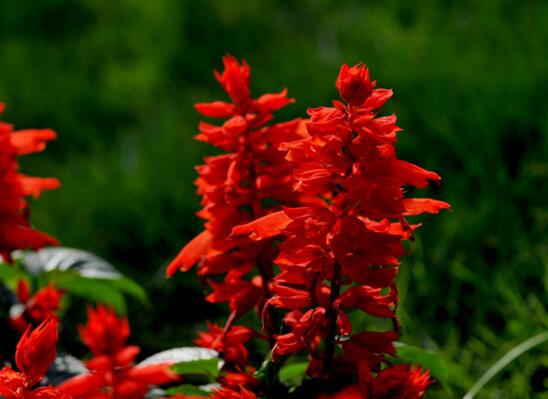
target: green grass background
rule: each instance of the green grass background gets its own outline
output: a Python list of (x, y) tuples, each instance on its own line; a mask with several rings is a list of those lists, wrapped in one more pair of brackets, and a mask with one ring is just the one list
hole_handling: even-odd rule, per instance
[[(135, 342), (143, 345), (145, 353), (189, 343), (205, 316), (220, 318), (224, 310), (204, 303), (198, 281), (191, 273), (165, 282), (162, 268), (202, 226), (193, 214), (200, 206), (193, 187), (194, 167), (212, 148), (192, 141), (199, 118), (191, 104), (225, 97), (211, 75), (220, 66), (220, 57), (228, 52), (247, 59), (252, 67), (252, 89), (256, 95), (286, 88), (298, 101), (278, 114), (279, 120), (305, 115), (306, 107), (326, 105), (337, 95), (333, 84), (341, 64), (365, 61), (381, 87), (394, 88), (395, 94), (385, 112), (396, 112), (403, 130), (398, 148), (400, 157), (440, 172), (444, 184), (426, 193), (452, 203), (454, 212), (420, 219), (425, 223), (401, 269), (403, 342), (435, 350), (465, 371), (450, 378), (457, 398), (499, 357), (523, 340), (548, 328), (547, 296), (548, 155), (548, 1), (442, 1), (400, 2), (251, 0), (247, 1), (107, 0), (0, 1), (0, 98), (8, 107), (2, 119), (23, 127), (52, 127), (60, 136), (45, 153), (23, 159), (24, 172), (61, 178), (63, 187), (32, 204), (32, 223), (60, 238), (63, 244), (96, 252), (142, 284), (148, 291), (154, 307), (131, 307)], [(547, 398), (548, 355), (546, 344), (518, 358), (481, 392), (479, 398)], [(435, 388), (430, 397), (447, 397), (449, 393)]]

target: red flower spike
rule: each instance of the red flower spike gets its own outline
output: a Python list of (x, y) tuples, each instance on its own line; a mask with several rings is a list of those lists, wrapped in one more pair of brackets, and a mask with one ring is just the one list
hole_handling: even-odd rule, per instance
[(72, 399), (69, 395), (61, 393), (58, 389), (51, 386), (41, 387), (34, 389), (32, 388), (41, 380), (55, 358), (55, 348), (57, 343), (58, 325), (56, 319), (50, 318), (33, 330), (28, 329), (19, 342), (16, 351), (16, 364), (21, 372), (17, 372), (8, 367), (0, 370), (0, 397), (7, 399), (47, 399), (51, 398), (66, 399)]
[[(386, 355), (395, 355), (394, 343), (399, 337), (399, 324), (395, 315), (399, 295), (394, 283), (400, 259), (405, 253), (402, 241), (412, 239), (417, 225), (410, 225), (404, 217), (437, 212), (450, 206), (438, 200), (404, 198), (406, 184), (424, 189), (431, 180), (439, 184), (439, 175), (397, 158), (394, 145), (399, 131), (395, 115), (378, 117), (378, 109), (393, 95), (391, 90), (375, 89), (376, 82), (371, 81), (367, 68), (362, 65), (351, 67), (343, 65), (336, 83), (340, 96), (347, 104), (334, 100), (333, 106), (308, 109), (310, 119), (306, 124), (306, 131), (300, 131), (297, 139), (279, 143), (293, 171), (295, 191), (317, 196), (307, 207), (283, 209), (232, 228), (232, 237), (240, 240), (245, 237), (259, 242), (281, 235), (280, 253), (274, 261), (281, 271), (274, 279), (273, 296), (266, 303), (290, 311), (284, 321), (290, 331), (276, 337), (273, 358), (305, 349), (311, 358), (309, 374), (329, 378), (340, 372), (381, 371)], [(372, 316), (391, 319), (394, 330), (381, 333), (362, 331), (344, 340), (339, 338), (351, 335), (352, 327), (346, 312), (357, 308)], [(367, 373), (360, 372), (360, 382), (366, 385)]]
[(130, 330), (127, 318), (119, 318), (114, 311), (99, 305), (95, 311), (92, 307), (88, 307), (88, 323), (80, 328), (80, 334), (83, 342), (88, 346), (94, 357), (86, 362), (89, 373), (77, 376), (65, 381), (59, 386), (59, 390), (66, 394), (83, 399), (111, 398), (122, 399), (143, 399), (151, 385), (161, 385), (179, 380), (179, 376), (170, 369), (168, 364), (157, 364), (146, 366), (135, 366), (134, 361), (140, 350), (138, 346), (125, 346)]
[[(44, 150), (47, 142), (56, 138), (56, 134), (51, 129), (14, 131), (12, 125), (0, 122), (0, 256), (9, 261), (12, 250), (20, 249), (38, 249), (47, 245), (57, 245), (58, 243), (55, 239), (43, 233), (33, 229), (29, 226), (27, 204), (24, 197), (29, 196), (38, 197), (45, 190), (58, 188), (60, 184), (57, 179), (28, 177), (18, 172), (17, 156)], [(0, 103), (0, 114), (3, 110), (5, 105)]]
[[(205, 163), (196, 168), (199, 176), (195, 182), (198, 194), (202, 196), (202, 209), (197, 213), (205, 222), (205, 230), (187, 244), (167, 267), (166, 276), (171, 277), (178, 271), (188, 271), (194, 264), (198, 264), (198, 276), (211, 287), (212, 291), (205, 299), (215, 303), (228, 303), (231, 315), (219, 335), (227, 335), (226, 339), (219, 337), (218, 342), (206, 344), (206, 333), (201, 334), (202, 345), (214, 345), (231, 364), (244, 368), (247, 361), (245, 347), (237, 345), (233, 348), (219, 348), (220, 342), (224, 345), (229, 337), (235, 321), (255, 307), (261, 315), (263, 306), (271, 295), (271, 281), (273, 274), (272, 260), (278, 255), (268, 242), (259, 242), (267, 232), (264, 228), (255, 235), (236, 230), (231, 237), (233, 228), (263, 216), (278, 228), (282, 220), (291, 221), (281, 210), (283, 206), (296, 206), (310, 196), (294, 192), (292, 188), (294, 181), (292, 168), (278, 149), (281, 143), (302, 138), (304, 127), (300, 120), (266, 125), (272, 120), (274, 112), (293, 102), (285, 89), (278, 93), (265, 94), (255, 99), (250, 94), (250, 66), (244, 61), (240, 62), (228, 54), (223, 59), (224, 70), (214, 75), (230, 98), (231, 102), (217, 101), (195, 104), (196, 110), (204, 116), (224, 119), (218, 124), (200, 122), (196, 138), (222, 149), (225, 153), (204, 158)], [(274, 341), (273, 324), (267, 323), (266, 334), (270, 344)], [(280, 234), (279, 230), (271, 236)]]
[(362, 105), (372, 94), (376, 82), (371, 82), (368, 69), (365, 65), (358, 65), (351, 67), (345, 64), (341, 68), (339, 75), (336, 82), (336, 86), (339, 92), (340, 97), (352, 105)]
[(125, 346), (130, 333), (130, 328), (127, 318), (119, 318), (112, 309), (107, 309), (104, 305), (99, 305), (95, 311), (90, 305), (87, 310), (88, 320), (87, 325), (78, 327), (82, 341), (86, 344), (94, 356), (116, 356)]
[(26, 376), (26, 386), (32, 386), (42, 379), (51, 364), (55, 359), (58, 336), (58, 324), (55, 319), (50, 318), (31, 331), (30, 326), (20, 340), (17, 346), (15, 359), (17, 368)]
[(251, 101), (251, 97), (249, 88), (250, 78), (250, 68), (245, 60), (240, 64), (232, 55), (228, 55), (223, 58), (224, 70), (222, 73), (216, 71), (215, 76), (221, 84), (226, 92), (231, 98), (235, 105), (245, 110)]

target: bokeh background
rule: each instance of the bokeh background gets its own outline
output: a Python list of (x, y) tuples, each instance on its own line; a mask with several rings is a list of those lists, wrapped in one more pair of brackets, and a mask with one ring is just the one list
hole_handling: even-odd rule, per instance
[[(257, 95), (286, 87), (297, 102), (278, 113), (278, 121), (304, 115), (307, 107), (325, 105), (337, 95), (333, 84), (341, 64), (365, 61), (381, 87), (393, 88), (396, 95), (384, 111), (397, 113), (403, 131), (398, 149), (401, 157), (441, 173), (444, 184), (428, 193), (453, 204), (454, 212), (421, 219), (425, 223), (401, 269), (403, 342), (434, 350), (464, 372), (455, 374), (452, 382), (457, 398), (496, 360), (520, 342), (548, 328), (547, 296), (548, 146), (548, 1), (440, 1), (402, 2), (251, 0), (247, 1), (108, 0), (22, 0), (0, 2), (0, 99), (9, 106), (2, 118), (20, 127), (52, 127), (60, 136), (45, 153), (23, 159), (24, 172), (61, 178), (63, 189), (46, 194), (32, 206), (33, 225), (58, 237), (64, 245), (88, 250), (102, 256), (146, 288), (152, 305), (130, 304), (134, 343), (144, 346), (144, 354), (189, 343), (206, 318), (221, 318), (225, 309), (204, 303), (200, 284), (192, 273), (164, 280), (164, 266), (202, 226), (193, 213), (200, 207), (193, 188), (194, 166), (213, 149), (192, 140), (199, 118), (191, 104), (225, 97), (212, 75), (226, 52), (246, 58), (252, 67), (252, 90)], [(546, 344), (522, 355), (497, 376), (478, 397), (493, 398), (548, 398), (548, 349)], [(447, 392), (434, 390), (431, 397), (446, 397)]]

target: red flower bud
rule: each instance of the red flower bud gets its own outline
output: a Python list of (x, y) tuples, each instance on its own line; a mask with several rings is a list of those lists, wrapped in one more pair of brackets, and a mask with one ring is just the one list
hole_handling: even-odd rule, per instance
[(336, 86), (342, 99), (353, 105), (362, 105), (371, 95), (376, 82), (371, 82), (368, 69), (365, 65), (358, 65), (350, 67), (345, 63), (341, 68), (339, 75), (336, 82)]
[(103, 306), (99, 305), (96, 310), (89, 306), (87, 311), (88, 317), (88, 323), (84, 326), (80, 326), (79, 330), (81, 338), (84, 343), (90, 350), (94, 356), (99, 356), (104, 355), (111, 356), (115, 355), (125, 347), (127, 339), (130, 333), (129, 324), (127, 318), (119, 318), (114, 311)]
[(53, 318), (49, 318), (32, 331), (29, 327), (18, 343), (16, 350), (16, 364), (18, 368), (26, 377), (26, 382), (27, 386), (32, 386), (41, 380), (55, 358), (58, 335), (58, 322)]

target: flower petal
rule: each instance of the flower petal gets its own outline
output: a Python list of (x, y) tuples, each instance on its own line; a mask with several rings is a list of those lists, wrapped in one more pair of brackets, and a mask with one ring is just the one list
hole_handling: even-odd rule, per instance
[(168, 266), (166, 273), (167, 277), (171, 277), (178, 270), (186, 272), (205, 255), (211, 246), (212, 236), (208, 230), (205, 230), (188, 243), (180, 252), (177, 256)]
[(253, 240), (258, 241), (264, 239), (273, 237), (282, 233), (282, 232), (293, 220), (283, 211), (279, 211), (270, 214), (246, 224), (237, 226), (232, 229), (231, 239), (232, 238), (243, 235), (248, 235)]

